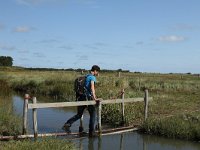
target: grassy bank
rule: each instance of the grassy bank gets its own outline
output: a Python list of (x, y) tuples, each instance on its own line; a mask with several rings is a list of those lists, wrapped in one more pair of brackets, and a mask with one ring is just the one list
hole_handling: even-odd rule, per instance
[(11, 95), (10, 97), (11, 90), (7, 81), (7, 80), (0, 79), (0, 136), (16, 135), (20, 134), (21, 130), (21, 118), (16, 115), (15, 114), (11, 100)]
[(197, 114), (193, 113), (185, 115), (181, 115), (177, 116), (169, 117), (161, 119), (150, 119), (146, 122), (144, 123), (142, 127), (143, 131), (144, 132), (148, 134), (158, 135), (167, 137), (172, 138), (184, 139), (188, 140), (199, 141), (200, 139), (200, 118), (199, 111)]
[(55, 149), (62, 150), (74, 150), (76, 149), (75, 144), (74, 146), (71, 142), (65, 141), (67, 140), (57, 139), (50, 138), (48, 139), (41, 139), (36, 141), (26, 140), (18, 141), (0, 142), (0, 148), (3, 150), (57, 150)]
[[(111, 99), (120, 98), (120, 92), (124, 87), (125, 91), (125, 98), (140, 97), (145, 96), (143, 91), (146, 87), (149, 91), (149, 96), (153, 97), (153, 101), (149, 105), (149, 122), (145, 123), (143, 126), (145, 132), (149, 133), (147, 129), (152, 126), (160, 126), (160, 123), (166, 124), (172, 120), (174, 120), (175, 124), (171, 123), (173, 127), (178, 129), (183, 123), (188, 125), (192, 121), (188, 120), (184, 120), (184, 117), (180, 117), (181, 115), (186, 116), (190, 115), (194, 111), (198, 111), (200, 103), (200, 78), (198, 75), (186, 74), (165, 74), (143, 73), (131, 73), (127, 72), (121, 73), (121, 77), (118, 77), (118, 72), (102, 72), (98, 78), (98, 80), (96, 92), (98, 96), (104, 99)], [(8, 89), (12, 89), (22, 93), (29, 93), (35, 96), (40, 95), (51, 96), (59, 99), (54, 101), (62, 100), (63, 101), (74, 100), (73, 84), (75, 77), (82, 75), (78, 72), (68, 71), (47, 71), (27, 70), (16, 68), (0, 68), (0, 75), (2, 82), (6, 81)], [(143, 109), (144, 105), (143, 103), (125, 104), (125, 125), (142, 124), (144, 120)], [(114, 104), (103, 106), (102, 119), (103, 123), (108, 123), (114, 126), (121, 126), (121, 106), (118, 104)], [(164, 129), (156, 128), (156, 133), (151, 129), (152, 134), (167, 135), (170, 137), (180, 138), (182, 136), (175, 136), (170, 133), (171, 127), (166, 126)], [(189, 136), (185, 139), (196, 140), (200, 140), (198, 135), (194, 138)], [(186, 126), (185, 128), (181, 128), (183, 135), (188, 129)], [(160, 134), (157, 130), (166, 130), (165, 134)], [(198, 114), (194, 113), (192, 117), (198, 117)], [(175, 116), (174, 118), (166, 119), (170, 116)], [(194, 130), (188, 130), (192, 133)], [(175, 132), (175, 128), (171, 131)], [(199, 134), (194, 132), (193, 134)]]

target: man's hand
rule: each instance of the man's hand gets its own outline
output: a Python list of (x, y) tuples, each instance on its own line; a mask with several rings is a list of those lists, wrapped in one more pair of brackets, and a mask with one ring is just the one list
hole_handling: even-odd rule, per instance
[(98, 105), (99, 107), (100, 102), (104, 99), (101, 98), (97, 98), (99, 99), (95, 99), (97, 107)]

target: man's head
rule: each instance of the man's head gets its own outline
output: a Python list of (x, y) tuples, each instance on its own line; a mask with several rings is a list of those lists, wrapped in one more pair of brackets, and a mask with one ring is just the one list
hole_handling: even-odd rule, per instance
[(94, 75), (97, 76), (100, 70), (100, 67), (97, 65), (93, 65), (91, 69), (92, 72), (94, 72)]

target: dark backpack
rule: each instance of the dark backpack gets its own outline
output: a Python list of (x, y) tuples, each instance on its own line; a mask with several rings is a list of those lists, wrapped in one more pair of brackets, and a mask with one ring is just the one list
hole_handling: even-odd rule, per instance
[(86, 76), (82, 76), (77, 78), (76, 77), (74, 84), (74, 90), (76, 94), (76, 96), (79, 96), (85, 94), (85, 90), (86, 92), (85, 87)]

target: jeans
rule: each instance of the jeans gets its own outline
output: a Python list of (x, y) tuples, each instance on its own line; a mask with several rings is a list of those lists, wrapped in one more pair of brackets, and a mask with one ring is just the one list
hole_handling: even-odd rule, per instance
[[(87, 108), (89, 112), (90, 117), (89, 124), (89, 131), (90, 133), (94, 132), (95, 128), (95, 123), (96, 111), (95, 111), (96, 109), (94, 105), (89, 105), (87, 106), (78, 106), (77, 109), (77, 114), (70, 118), (66, 123), (72, 125), (73, 123), (81, 118), (85, 109)], [(78, 101), (82, 101), (86, 100), (86, 96), (80, 96), (78, 99)], [(92, 100), (92, 97), (88, 97), (88, 100)]]

